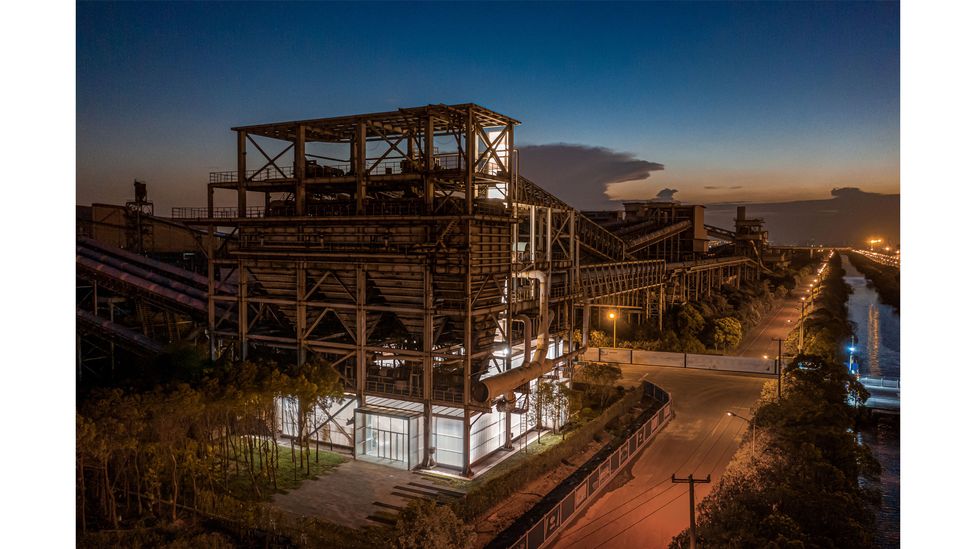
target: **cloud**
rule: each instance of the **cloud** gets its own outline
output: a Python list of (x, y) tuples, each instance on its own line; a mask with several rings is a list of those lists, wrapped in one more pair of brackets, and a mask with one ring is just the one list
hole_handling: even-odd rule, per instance
[(615, 151), (607, 148), (565, 143), (522, 146), (519, 150), (520, 174), (535, 182), (575, 207), (588, 210), (599, 209), (618, 209), (618, 204), (610, 201), (606, 192), (608, 185), (625, 182), (648, 179), (652, 172), (664, 170), (664, 164), (643, 160), (630, 153)]
[(714, 185), (707, 185), (702, 188), (709, 190), (714, 190), (725, 189), (734, 190), (743, 188), (743, 185), (728, 186)]
[[(747, 205), (747, 216), (764, 218), (770, 241), (777, 244), (805, 244), (860, 245), (870, 236), (880, 236), (891, 242), (900, 242), (900, 195), (865, 192), (856, 187), (832, 188), (829, 199), (754, 203)], [(706, 223), (731, 229), (736, 207), (744, 202), (708, 203), (704, 214)]]
[(879, 193), (864, 192), (860, 188), (854, 187), (844, 187), (840, 188), (833, 188), (830, 192), (831, 196), (841, 198), (856, 199), (876, 196), (880, 196)]
[(658, 192), (654, 200), (662, 202), (672, 202), (675, 200), (673, 195), (679, 191), (676, 189), (664, 188)]

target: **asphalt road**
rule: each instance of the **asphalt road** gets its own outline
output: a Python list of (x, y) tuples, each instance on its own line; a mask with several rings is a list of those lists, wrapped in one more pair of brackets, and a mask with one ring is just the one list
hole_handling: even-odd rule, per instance
[(778, 352), (777, 343), (773, 338), (780, 338), (785, 340), (790, 331), (794, 328), (800, 316), (801, 298), (805, 296), (809, 299), (810, 284), (814, 283), (818, 275), (814, 274), (800, 280), (792, 295), (780, 300), (763, 320), (746, 335), (736, 354), (745, 357), (762, 357), (775, 358)]
[(769, 377), (730, 373), (651, 366), (623, 365), (624, 383), (633, 384), (645, 379), (669, 390), (674, 400), (675, 418), (609, 486), (603, 494), (579, 517), (569, 524), (551, 546), (558, 548), (666, 548), (673, 536), (689, 525), (688, 484), (672, 484), (670, 475), (685, 476), (692, 474), (699, 479), (711, 473), (712, 483), (695, 485), (696, 503), (706, 496), (717, 482), (747, 431), (747, 422), (725, 414), (728, 409), (748, 418), (751, 407), (758, 398), (763, 384)]

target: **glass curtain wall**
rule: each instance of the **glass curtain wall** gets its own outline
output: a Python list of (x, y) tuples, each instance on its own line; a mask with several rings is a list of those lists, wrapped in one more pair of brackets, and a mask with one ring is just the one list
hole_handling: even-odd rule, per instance
[(360, 409), (356, 411), (356, 454), (357, 458), (411, 470), (419, 464), (419, 457), (421, 450), (417, 447), (420, 441), (418, 429), (419, 423), (417, 417), (404, 417), (379, 413)]

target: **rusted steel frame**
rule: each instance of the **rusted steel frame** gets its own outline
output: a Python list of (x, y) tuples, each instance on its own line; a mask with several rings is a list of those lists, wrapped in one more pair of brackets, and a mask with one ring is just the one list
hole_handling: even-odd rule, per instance
[(248, 273), (242, 259), (238, 263), (239, 277), (237, 294), (238, 302), (238, 327), (239, 333), (240, 355), (241, 360), (247, 360), (248, 322)]
[[(398, 306), (368, 305), (365, 309), (369, 312), (386, 312), (410, 314), (418, 314), (423, 312), (422, 307), (413, 308)], [(350, 312), (354, 312), (357, 306), (354, 302), (345, 304), (341, 303), (313, 301), (306, 301), (306, 305), (317, 308), (328, 308)], [(295, 301), (281, 298), (274, 298), (258, 296), (252, 296), (248, 300), (253, 303), (261, 303), (273, 305), (294, 305)], [(236, 303), (238, 297), (234, 296), (226, 295), (224, 296), (215, 296), (213, 300), (223, 302)], [(480, 308), (476, 310), (480, 312), (496, 310), (496, 306), (489, 308)], [(454, 311), (450, 308), (444, 308), (445, 311)]]
[(423, 347), (423, 362), (422, 395), (424, 407), (424, 425), (423, 456), (421, 463), (425, 466), (430, 466), (432, 423), (433, 375), (433, 352), (435, 343), (433, 293), (434, 293), (431, 257), (427, 256), (424, 262), (424, 299), (422, 343)]
[[(473, 113), (469, 110), (467, 114), (466, 122), (464, 126), (465, 144), (466, 151), (463, 153), (465, 157), (465, 214), (472, 215), (474, 211), (473, 205), (474, 201), (475, 184), (475, 175), (476, 165), (472, 162), (476, 155), (477, 146), (474, 128)], [(471, 234), (470, 230), (468, 231), (469, 237), (469, 243)]]
[(339, 430), (349, 441), (353, 441), (353, 436), (345, 430), (345, 428), (336, 421), (335, 417), (346, 408), (357, 400), (350, 398), (333, 414), (329, 414), (328, 410), (322, 409), (322, 412), (326, 415), (327, 419), (313, 429), (309, 434), (316, 434), (319, 430), (330, 422), (334, 424)]
[(434, 130), (433, 119), (428, 115), (425, 121), (424, 144), (423, 148), (424, 156), (424, 194), (426, 211), (430, 213), (433, 211), (434, 197), (434, 178), (432, 174), (434, 161), (433, 154)]
[(366, 274), (365, 265), (358, 263), (356, 267), (356, 328), (354, 338), (356, 343), (357, 357), (357, 366), (356, 370), (357, 374), (357, 395), (362, 403), (365, 394), (365, 386), (367, 365), (366, 362), (366, 349), (367, 345), (366, 338), (367, 320), (365, 306), (366, 308)]
[[(295, 208), (297, 216), (304, 216), (306, 212), (306, 174), (305, 170), (306, 158), (306, 129), (304, 125), (299, 124), (296, 129), (293, 145), (294, 149), (294, 166), (293, 171), (295, 179)], [(270, 193), (266, 193), (266, 207), (270, 205)], [(275, 163), (276, 169), (284, 175)], [(278, 155), (279, 156), (288, 150), (287, 148)]]
[[(471, 387), (473, 344), (473, 329), (474, 303), (472, 297), (472, 267), (473, 259), (470, 244), (472, 240), (472, 222), (469, 218), (465, 223), (465, 241), (468, 245), (467, 250), (464, 254), (465, 300), (464, 333), (463, 386), (462, 397), (464, 405), (464, 420), (462, 457), (463, 467), (462, 474), (467, 475), (471, 474), (470, 465), (471, 446), (470, 435), (471, 428), (470, 419)], [(474, 175), (470, 165), (467, 170), (469, 183)], [(469, 194), (468, 199), (469, 205), (471, 201), (471, 186), (467, 189)], [(472, 144), (468, 143), (469, 150)]]
[(308, 339), (311, 335), (311, 334), (315, 329), (328, 312), (333, 310), (330, 308), (322, 308), (321, 312), (320, 312), (312, 323), (306, 328), (303, 338)]
[[(271, 158), (255, 140), (249, 135), (247, 135), (247, 140), (253, 144), (267, 161), (264, 165), (253, 173), (250, 177), (246, 178), (246, 181), (249, 182), (267, 167), (273, 166), (283, 179), (288, 178), (287, 176), (276, 163), (279, 158), (295, 146), (294, 142), (291, 143), (273, 158)], [(300, 132), (304, 132), (304, 127), (299, 127)]]
[[(332, 272), (333, 271), (326, 269), (322, 276), (318, 278), (314, 285), (303, 295), (304, 299), (308, 300), (311, 296), (319, 287)], [(343, 287), (344, 290), (352, 297), (352, 296), (347, 289)], [(341, 280), (340, 282), (336, 276), (336, 280), (341, 284)]]
[(307, 321), (306, 282), (306, 262), (301, 260), (294, 263), (295, 271), (295, 297), (294, 302), (296, 314), (295, 319), (295, 335), (297, 355), (297, 365), (300, 366), (304, 364), (306, 359), (305, 342), (308, 336), (306, 325)]
[(478, 155), (477, 159), (474, 163), (475, 167), (484, 161), (490, 154), (500, 166), (508, 170), (508, 165), (502, 161), (495, 150), (497, 146), (506, 135), (505, 131), (499, 132), (494, 141), (490, 140), (483, 126), (476, 124), (476, 127), (481, 138), (486, 143), (486, 150)]
[(373, 130), (372, 133), (380, 138), (387, 143), (388, 147), (386, 151), (375, 161), (368, 171), (373, 169), (392, 152), (395, 151), (405, 158), (409, 157), (399, 148), (399, 144), (405, 139), (408, 139), (408, 131), (402, 130), (395, 132), (401, 135), (395, 143), (391, 141), (385, 133), (377, 131), (379, 129), (387, 129), (380, 125), (379, 125), (374, 122), (370, 122), (367, 126), (369, 129)]
[(238, 196), (238, 217), (246, 217), (247, 206), (246, 189), (245, 185), (247, 164), (246, 159), (247, 139), (248, 137), (246, 131), (238, 131), (237, 150), (237, 185), (236, 185)]
[(249, 307), (255, 311), (254, 317), (249, 322), (248, 326), (248, 330), (252, 329), (254, 326), (256, 324), (267, 307), (265, 304), (257, 304), (260, 306), (255, 310), (253, 306), (254, 304), (250, 302)]
[(366, 199), (366, 125), (363, 121), (359, 121), (356, 125), (356, 138), (353, 144), (353, 156), (350, 160), (350, 164), (354, 164), (356, 172), (356, 214), (361, 216), (364, 212), (364, 207), (363, 203)]
[[(76, 269), (82, 278), (86, 278), (83, 273), (89, 273), (94, 283), (94, 277), (101, 277), (101, 285), (122, 290), (133, 289), (141, 295), (151, 296), (155, 299), (165, 301), (199, 314), (206, 309), (206, 300), (198, 298), (193, 298), (178, 290), (161, 286), (136, 275), (130, 274), (109, 266), (101, 264), (87, 258), (79, 257), (76, 261)], [(97, 308), (97, 288), (93, 291), (96, 297), (95, 302)]]

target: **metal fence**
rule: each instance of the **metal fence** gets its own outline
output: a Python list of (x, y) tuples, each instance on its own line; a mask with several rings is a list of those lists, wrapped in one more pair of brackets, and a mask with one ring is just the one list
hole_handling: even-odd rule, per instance
[[(655, 385), (645, 382), (644, 389), (646, 394), (664, 404), (654, 412), (635, 428), (595, 466), (589, 462), (583, 466), (581, 471), (589, 466), (593, 469), (583, 478), (578, 480), (559, 501), (553, 502), (546, 512), (520, 535), (514, 543), (505, 542), (505, 531), (488, 546), (491, 547), (509, 547), (517, 549), (536, 549), (545, 547), (554, 540), (558, 533), (589, 505), (618, 472), (622, 470), (673, 417), (672, 404), (670, 394)], [(557, 491), (564, 491), (565, 487), (560, 484), (550, 495)]]

